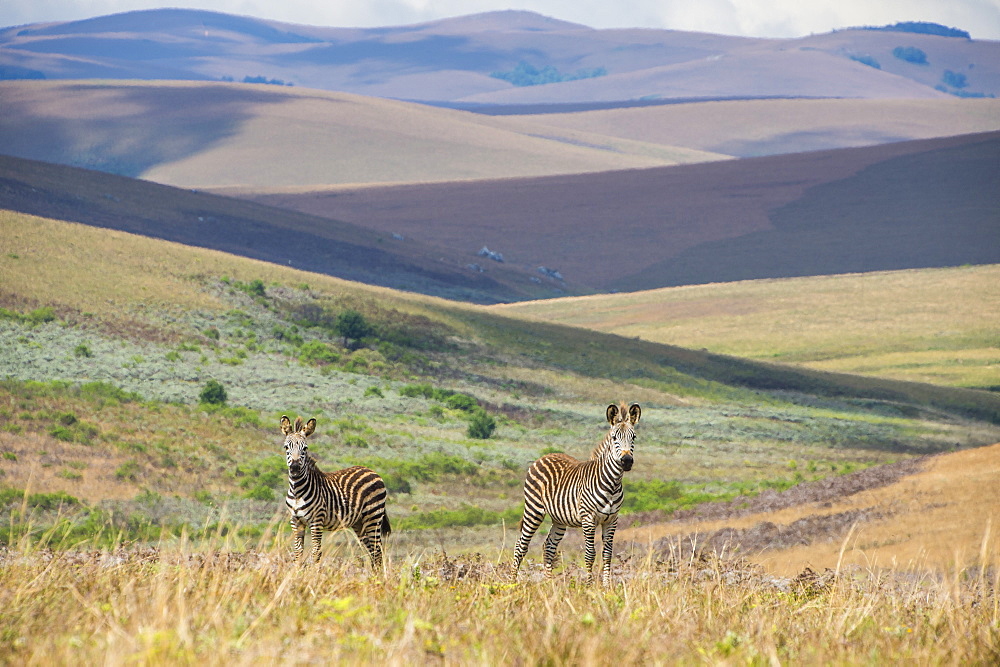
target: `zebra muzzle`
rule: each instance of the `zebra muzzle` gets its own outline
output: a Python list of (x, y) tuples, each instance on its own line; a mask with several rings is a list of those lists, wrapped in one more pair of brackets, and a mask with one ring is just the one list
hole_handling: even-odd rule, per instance
[(631, 454), (624, 454), (621, 458), (621, 464), (624, 471), (630, 471), (633, 465), (634, 460)]

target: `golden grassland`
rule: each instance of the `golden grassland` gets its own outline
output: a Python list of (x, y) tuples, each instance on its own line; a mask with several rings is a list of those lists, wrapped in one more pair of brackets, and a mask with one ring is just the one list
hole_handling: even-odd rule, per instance
[[(183, 245), (123, 232), (0, 210), (0, 290), (42, 305), (55, 305), (112, 321), (127, 317), (152, 317), (157, 311), (190, 310), (220, 310), (229, 307), (201, 287), (195, 279), (205, 276), (225, 276), (245, 282), (255, 279), (290, 284), (309, 284), (334, 293), (350, 293), (360, 298), (376, 296), (403, 311), (430, 312), (420, 306), (424, 303), (445, 303), (439, 299), (362, 284), (211, 250)], [(461, 310), (464, 304), (448, 302), (449, 306)]]
[[(309, 89), (210, 82), (88, 81), (10, 81), (0, 83), (7, 105), (9, 133), (0, 130), (0, 140), (23, 150), (16, 154), (41, 160), (84, 166), (95, 164), (116, 165), (137, 177), (179, 187), (273, 187), (359, 183), (419, 182), (543, 175), (649, 167), (729, 158), (718, 154), (556, 128), (387, 99)], [(71, 140), (54, 146), (47, 141), (53, 127), (72, 127)]]
[(586, 327), (615, 334), (754, 359), (790, 362), (824, 370), (872, 375), (955, 386), (986, 387), (1000, 384), (1000, 330), (995, 313), (1000, 312), (1000, 265), (958, 267), (685, 286), (625, 294), (587, 296), (495, 306), (495, 310), (509, 314)]
[(529, 116), (527, 119), (565, 129), (573, 129), (624, 138), (723, 152), (749, 151), (754, 155), (881, 143), (889, 136), (899, 141), (999, 130), (1000, 102), (994, 99), (951, 99), (822, 99), (721, 101)]
[(579, 568), (569, 568), (552, 580), (543, 580), (534, 566), (524, 569), (519, 582), (509, 581), (507, 561), (426, 553), (391, 560), (384, 575), (372, 576), (351, 560), (326, 558), (317, 565), (292, 566), (284, 549), (234, 550), (221, 535), (207, 546), (182, 542), (156, 548), (60, 551), (28, 543), (0, 554), (0, 651), (8, 664), (238, 664), (322, 662), (344, 664), (663, 664), (680, 662), (849, 664), (911, 661), (920, 663), (989, 664), (1000, 652), (1000, 611), (996, 570), (934, 575), (901, 576), (866, 568), (844, 568), (837, 574), (774, 578), (747, 564), (710, 560), (629, 562), (616, 567), (615, 583), (608, 588), (583, 586)]
[(1000, 444), (937, 456), (929, 460), (922, 471), (904, 478), (889, 486), (865, 490), (833, 503), (812, 503), (774, 512), (718, 521), (660, 524), (624, 529), (621, 538), (645, 542), (699, 532), (706, 533), (725, 527), (745, 529), (766, 520), (784, 527), (802, 518), (829, 516), (852, 510), (861, 510), (881, 518), (857, 523), (843, 539), (816, 540), (809, 545), (742, 555), (781, 576), (793, 575), (809, 567), (816, 570), (835, 569), (845, 566), (917, 572), (953, 572), (1000, 560)]

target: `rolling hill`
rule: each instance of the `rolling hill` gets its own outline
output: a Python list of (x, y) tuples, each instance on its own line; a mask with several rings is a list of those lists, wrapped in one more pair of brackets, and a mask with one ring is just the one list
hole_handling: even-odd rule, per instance
[[(292, 25), (198, 10), (161, 9), (122, 13), (79, 21), (10, 27), (0, 32), (0, 70), (5, 78), (87, 79), (253, 80), (390, 98), (465, 104), (560, 103), (644, 99), (782, 97), (933, 98), (953, 94), (991, 96), (1000, 92), (1000, 43), (968, 39), (960, 30), (920, 35), (900, 25), (891, 30), (850, 29), (795, 39), (752, 39), (665, 30), (597, 30), (521, 11), (493, 12), (414, 25), (364, 29)], [(541, 80), (562, 81), (547, 85), (521, 85)]]
[(0, 144), (7, 155), (100, 170), (186, 188), (231, 187), (315, 187), (342, 184), (443, 181), (603, 171), (723, 159), (728, 156), (517, 121), (388, 100), (307, 89), (220, 83), (52, 81), (54, 82), (0, 82), (4, 113), (0, 121)]
[(241, 194), (262, 203), (335, 218), (372, 229), (390, 230), (429, 244), (471, 253), (484, 246), (503, 255), (506, 264), (486, 263), (487, 272), (499, 266), (520, 266), (548, 283), (557, 271), (562, 280), (597, 291), (632, 291), (666, 286), (750, 279), (1000, 262), (997, 185), (1000, 180), (1000, 133), (985, 133), (957, 137), (651, 169), (479, 182), (349, 188), (282, 194)]

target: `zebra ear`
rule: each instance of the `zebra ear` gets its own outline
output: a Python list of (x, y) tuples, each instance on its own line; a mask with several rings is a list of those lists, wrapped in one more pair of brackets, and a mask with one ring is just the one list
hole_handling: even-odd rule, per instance
[(310, 418), (302, 431), (303, 436), (307, 437), (312, 434), (315, 430), (316, 424), (316, 418)]
[(293, 432), (292, 426), (290, 421), (287, 416), (283, 415), (280, 421), (281, 430), (284, 435), (288, 435)]
[(628, 409), (629, 416), (630, 418), (630, 422), (634, 425), (639, 421), (641, 414), (641, 409), (638, 403), (633, 403)]
[(615, 424), (619, 411), (619, 407), (615, 404), (610, 404), (607, 409), (606, 414), (607, 421), (611, 424)]

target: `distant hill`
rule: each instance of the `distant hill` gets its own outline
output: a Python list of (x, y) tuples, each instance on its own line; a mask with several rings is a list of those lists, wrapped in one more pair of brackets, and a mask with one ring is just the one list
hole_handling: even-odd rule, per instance
[(497, 118), (403, 102), (299, 88), (202, 82), (0, 81), (4, 112), (0, 120), (0, 151), (9, 155), (105, 171), (187, 188), (228, 187), (311, 187), (341, 184), (442, 181), (603, 171), (727, 159), (719, 154), (541, 125), (522, 119)]
[(995, 96), (1000, 90), (1000, 43), (938, 34), (856, 29), (794, 39), (755, 39), (665, 30), (635, 29), (598, 30), (521, 11), (492, 12), (414, 25), (362, 29), (294, 25), (199, 10), (157, 8), (70, 22), (17, 26), (0, 31), (0, 77), (9, 78), (84, 79), (154, 79), (255, 82), (349, 92), (373, 96), (446, 103), (531, 104), (688, 98), (722, 99), (760, 97), (932, 98), (950, 96)]
[(552, 295), (530, 279), (529, 271), (515, 266), (499, 266), (488, 274), (468, 267), (477, 259), (473, 253), (455, 253), (445, 248), (436, 248), (402, 236), (386, 234), (333, 220), (224, 197), (196, 192), (98, 172), (0, 155), (0, 209), (112, 229), (224, 252), (360, 282), (465, 301), (490, 303)]
[(566, 281), (598, 291), (633, 291), (666, 286), (751, 279), (1000, 262), (1000, 204), (996, 184), (1000, 182), (1000, 131), (955, 137), (671, 167), (525, 179), (381, 187), (349, 188), (291, 194), (245, 195), (259, 202), (335, 218), (372, 229), (389, 229), (429, 244), (472, 253), (483, 245), (503, 254), (507, 264), (534, 271), (536, 278), (549, 280), (554, 270)]

